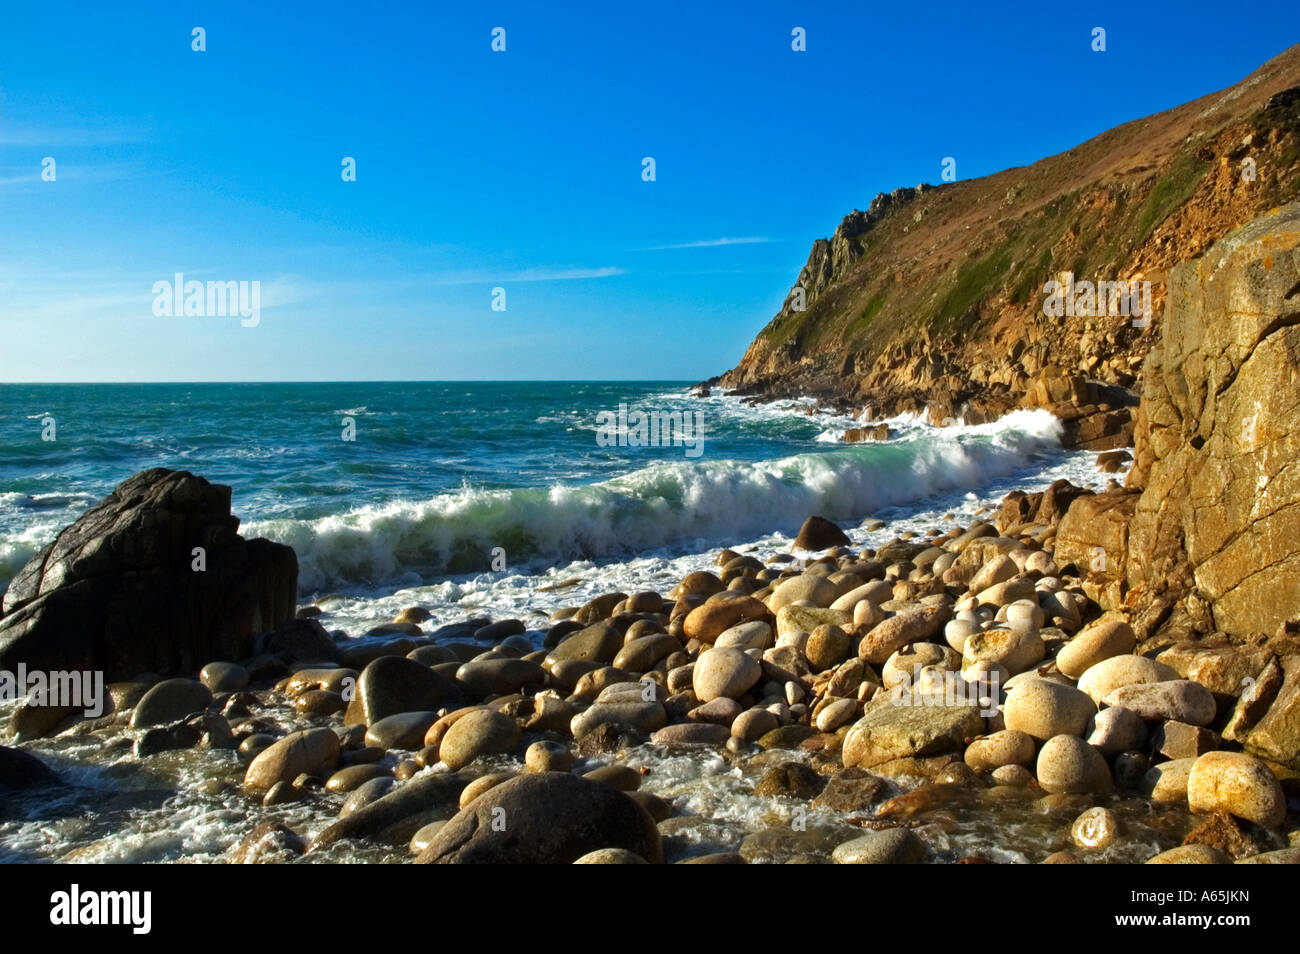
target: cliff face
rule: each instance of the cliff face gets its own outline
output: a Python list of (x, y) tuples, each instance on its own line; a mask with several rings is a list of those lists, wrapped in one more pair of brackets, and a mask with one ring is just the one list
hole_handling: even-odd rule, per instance
[(1215, 628), (1236, 634), (1273, 634), (1288, 620), (1300, 618), (1300, 203), (1294, 203), (1256, 221), (1215, 245), (1205, 257), (1174, 269), (1164, 333), (1147, 361), (1130, 487), (1143, 488), (1129, 529), (1127, 579), (1135, 600), (1158, 595), (1193, 621), (1208, 614)]
[[(1019, 405), (1051, 407), (1068, 420), (1067, 433), (1076, 446), (1101, 447), (1127, 443), (1141, 368), (1163, 322), (1168, 269), (1204, 252), (1215, 240), (1267, 210), (1300, 196), (1300, 51), (1297, 45), (1230, 89), (1109, 131), (1067, 152), (989, 177), (878, 195), (866, 211), (847, 215), (830, 239), (816, 241), (797, 283), (781, 311), (756, 338), (737, 367), (715, 380), (724, 387), (767, 397), (812, 393), (875, 416), (928, 408), (935, 424), (947, 417), (986, 420)], [(1150, 281), (1153, 315), (1146, 323), (1120, 313), (1046, 317), (1043, 284), (1071, 272), (1075, 281)]]

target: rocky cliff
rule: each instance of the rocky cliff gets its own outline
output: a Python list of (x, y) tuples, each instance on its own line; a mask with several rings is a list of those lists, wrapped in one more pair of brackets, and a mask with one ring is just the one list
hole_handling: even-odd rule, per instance
[[(1205, 251), (1215, 240), (1268, 210), (1300, 196), (1300, 51), (1299, 45), (1276, 57), (1238, 85), (1166, 112), (1120, 126), (1059, 155), (980, 179), (895, 190), (847, 216), (829, 239), (816, 241), (784, 307), (753, 342), (737, 367), (710, 383), (764, 397), (811, 393), (873, 417), (927, 408), (935, 424), (947, 418), (988, 419), (1020, 405), (1049, 407), (1066, 419), (1068, 440), (1077, 446), (1099, 448), (1128, 444), (1143, 362), (1164, 322), (1168, 269)], [(1049, 318), (1044, 312), (1044, 284), (1069, 272), (1075, 281), (1150, 281), (1152, 316), (1124, 315), (1121, 303), (1089, 313)]]
[(1081, 569), (1085, 590), (1105, 608), (1125, 612), (1148, 647), (1217, 632), (1240, 642), (1288, 635), (1300, 617), (1300, 353), (1300, 201), (1272, 211), (1216, 243), (1205, 256), (1174, 268), (1162, 331), (1145, 364), (1132, 470), (1123, 489), (1077, 499), (1061, 522), (1057, 540), (1056, 559)]
[(1218, 628), (1238, 633), (1272, 633), (1289, 620), (1300, 617), (1300, 203), (1294, 203), (1219, 241), (1206, 256), (1173, 270), (1165, 331), (1147, 361), (1130, 487), (1142, 487), (1130, 528), (1127, 579), (1132, 589), (1166, 589), (1174, 596), (1190, 594)]

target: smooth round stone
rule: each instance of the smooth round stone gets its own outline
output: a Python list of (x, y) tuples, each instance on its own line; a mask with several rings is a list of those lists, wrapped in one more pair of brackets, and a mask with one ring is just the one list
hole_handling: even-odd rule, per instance
[(1093, 807), (1082, 813), (1073, 823), (1071, 829), (1071, 838), (1075, 845), (1086, 848), (1104, 848), (1115, 842), (1121, 833), (1120, 822), (1116, 815), (1109, 810), (1101, 807)]
[(309, 689), (299, 694), (294, 701), (295, 711), (302, 715), (317, 716), (328, 716), (346, 710), (347, 704), (340, 693), (329, 690), (321, 689)]
[(885, 620), (887, 615), (876, 602), (870, 599), (862, 599), (854, 606), (852, 612), (852, 624), (855, 629), (861, 629), (870, 630)]
[(1017, 786), (1027, 786), (1036, 782), (1032, 772), (1026, 766), (1017, 764), (999, 766), (990, 773), (990, 778), (996, 785)]
[(507, 695), (515, 693), (530, 685), (540, 686), (546, 682), (546, 672), (539, 663), (517, 658), (499, 658), (471, 661), (459, 666), (455, 678), (472, 698), (481, 699), (494, 695)]
[(458, 661), (457, 655), (444, 646), (435, 644), (418, 647), (407, 654), (406, 658), (420, 663), (429, 667)]
[(1245, 858), (1236, 860), (1235, 864), (1300, 864), (1300, 848), (1293, 847), (1260, 853)]
[(1017, 730), (1044, 741), (1063, 735), (1080, 736), (1086, 731), (1089, 721), (1097, 712), (1097, 706), (1084, 692), (1046, 679), (1030, 679), (1015, 686), (1008, 694), (1004, 709), (1006, 728)]
[(248, 761), (250, 761), (267, 748), (276, 742), (276, 737), (265, 733), (256, 733), (245, 738), (238, 746), (238, 755)]
[(432, 618), (432, 614), (428, 610), (423, 607), (417, 606), (403, 608), (394, 618), (392, 622), (396, 624), (419, 624), (427, 621)]
[(949, 647), (934, 643), (913, 643), (900, 649), (891, 655), (882, 668), (881, 673), (882, 684), (888, 689), (903, 683), (910, 685), (917, 681), (917, 674), (922, 669), (933, 667), (945, 670), (955, 670), (959, 668), (962, 658)]
[(719, 635), (714, 644), (715, 648), (733, 648), (742, 650), (753, 649), (764, 650), (775, 646), (772, 627), (765, 621), (758, 620), (738, 624), (728, 629)]
[(1022, 600), (1007, 605), (1004, 609), (1004, 620), (1013, 628), (1038, 630), (1046, 624), (1046, 618), (1043, 609), (1035, 602), (1028, 600)]
[(732, 736), (746, 742), (756, 742), (766, 734), (775, 730), (779, 727), (780, 723), (777, 716), (765, 708), (756, 707), (744, 711), (732, 722), (730, 731)]
[(1077, 679), (1093, 666), (1109, 658), (1131, 654), (1136, 644), (1135, 636), (1128, 623), (1116, 620), (1106, 620), (1094, 624), (1079, 632), (1061, 649), (1056, 658), (1057, 668), (1067, 676)]
[(944, 638), (948, 645), (953, 647), (953, 651), (960, 652), (966, 649), (966, 641), (980, 631), (979, 623), (973, 620), (957, 619), (944, 624)]
[(1152, 801), (1164, 803), (1181, 803), (1187, 800), (1189, 775), (1197, 759), (1193, 758), (1184, 758), (1160, 763), (1151, 767), (1145, 774), (1142, 787)]
[(816, 726), (819, 731), (825, 733), (830, 733), (847, 724), (855, 717), (858, 711), (858, 702), (854, 699), (839, 699), (821, 709), (816, 718)]
[(1001, 767), (1012, 765), (1029, 766), (1034, 760), (1036, 744), (1033, 737), (1021, 731), (1008, 729), (999, 731), (971, 742), (964, 754), (964, 763), (980, 775), (990, 773)]
[(496, 786), (515, 777), (517, 773), (511, 771), (490, 773), (480, 777), (469, 783), (462, 792), (459, 799), (459, 808), (463, 810), (483, 793)]
[(1144, 720), (1173, 720), (1200, 726), (1207, 725), (1214, 720), (1217, 709), (1216, 701), (1209, 689), (1197, 682), (1189, 680), (1172, 680), (1160, 682), (1128, 685), (1115, 689), (1104, 697), (1104, 705), (1129, 708)]
[(345, 818), (393, 791), (398, 783), (397, 779), (391, 776), (379, 776), (364, 782), (351, 792), (345, 800), (339, 811), (339, 819)]
[(1099, 749), (1104, 756), (1111, 757), (1124, 752), (1142, 749), (1148, 731), (1144, 722), (1133, 710), (1122, 707), (1110, 707), (1100, 711), (1091, 719), (1085, 733), (1088, 743)]
[(136, 705), (130, 723), (131, 728), (143, 728), (174, 723), (194, 714), (204, 712), (212, 702), (212, 692), (202, 683), (191, 679), (175, 678), (159, 682), (147, 691)]
[(204, 666), (200, 673), (200, 681), (214, 694), (240, 691), (248, 685), (250, 677), (247, 670), (235, 663), (215, 661)]
[(1195, 815), (1222, 812), (1271, 828), (1280, 828), (1285, 821), (1287, 812), (1286, 799), (1280, 784), (1263, 761), (1248, 754), (1216, 751), (1205, 753), (1196, 759), (1189, 774), (1187, 789), (1188, 807)]
[(837, 846), (832, 853), (832, 862), (836, 864), (913, 864), (919, 862), (924, 853), (924, 845), (916, 835), (907, 829), (893, 828), (881, 830), (874, 830)]
[(738, 698), (759, 682), (763, 672), (762, 665), (752, 657), (741, 651), (733, 648), (714, 648), (701, 653), (695, 664), (693, 672), (693, 687), (698, 698), (705, 703), (721, 697)]
[(275, 742), (260, 752), (249, 765), (245, 774), (244, 787), (256, 791), (264, 791), (280, 781), (289, 782), (303, 774), (325, 777), (333, 772), (340, 754), (339, 737), (329, 728), (317, 728), (295, 732)]
[(710, 723), (721, 726), (730, 727), (743, 710), (739, 703), (732, 699), (722, 697), (696, 707), (688, 712), (688, 719), (694, 722)]
[(728, 726), (705, 723), (687, 723), (667, 726), (651, 734), (651, 741), (658, 744), (673, 745), (724, 745), (732, 735)]
[(649, 864), (641, 856), (629, 850), (620, 848), (606, 848), (590, 852), (576, 859), (572, 864)]
[(350, 793), (364, 783), (389, 774), (382, 766), (373, 763), (350, 766), (334, 772), (327, 780), (325, 786), (327, 791), (337, 793)]
[(607, 723), (643, 735), (648, 735), (667, 724), (667, 715), (664, 706), (655, 700), (645, 701), (638, 695), (631, 697), (634, 701), (598, 702), (571, 718), (570, 733), (574, 739), (580, 739), (601, 724)]
[(1100, 752), (1075, 735), (1058, 735), (1046, 741), (1039, 753), (1036, 774), (1039, 783), (1048, 793), (1104, 793), (1113, 790), (1113, 782), (1108, 765)]
[(1042, 862), (1044, 864), (1076, 864), (1081, 863), (1077, 857), (1072, 852), (1066, 851), (1057, 851), (1047, 856)]
[(524, 758), (526, 768), (531, 772), (568, 771), (573, 765), (573, 756), (566, 746), (554, 741), (543, 740), (532, 743), (527, 749)]
[(635, 638), (625, 643), (613, 660), (613, 667), (630, 672), (643, 673), (650, 671), (657, 663), (682, 649), (681, 643), (673, 636), (666, 633), (658, 632)]
[(1145, 864), (1232, 864), (1232, 858), (1221, 850), (1207, 845), (1199, 844), (1191, 844), (1177, 847), (1158, 854), (1147, 860)]
[(268, 789), (263, 798), (263, 805), (269, 807), (288, 803), (298, 800), (302, 795), (289, 781), (278, 781)]
[(656, 823), (660, 822), (670, 817), (672, 813), (672, 805), (664, 799), (651, 793), (640, 791), (631, 791), (626, 793), (631, 798), (643, 807)]
[(1045, 644), (1036, 630), (990, 629), (971, 635), (965, 642), (962, 659), (962, 670), (981, 662), (1001, 664), (1013, 675), (1029, 670), (1044, 659), (1046, 652)]
[(472, 710), (451, 725), (439, 744), (439, 758), (453, 770), (459, 769), (484, 755), (511, 753), (520, 742), (520, 731), (514, 719), (501, 713), (485, 709)]
[(404, 713), (388, 716), (373, 723), (367, 729), (365, 735), (366, 746), (384, 749), (418, 750), (423, 747), (423, 740), (428, 730), (439, 718), (437, 712), (425, 711)]
[(408, 847), (412, 854), (418, 854), (425, 849), (441, 827), (446, 824), (446, 820), (441, 820), (428, 823), (417, 830), (412, 837)]
[(805, 574), (782, 581), (773, 591), (766, 602), (772, 614), (789, 605), (800, 603), (819, 608), (829, 608), (834, 601), (842, 595), (838, 587), (824, 576)]
[(613, 764), (603, 766), (584, 773), (582, 777), (592, 781), (599, 781), (612, 786), (626, 792), (636, 791), (641, 785), (641, 774), (634, 769), (624, 765)]
[(1120, 655), (1105, 659), (1089, 667), (1078, 679), (1078, 688), (1099, 704), (1114, 691), (1124, 686), (1180, 679), (1179, 674), (1169, 666), (1143, 656), (1131, 655)]
[(816, 627), (809, 636), (804, 649), (805, 656), (813, 672), (821, 672), (834, 667), (848, 658), (852, 642), (851, 637), (840, 626), (824, 624)]

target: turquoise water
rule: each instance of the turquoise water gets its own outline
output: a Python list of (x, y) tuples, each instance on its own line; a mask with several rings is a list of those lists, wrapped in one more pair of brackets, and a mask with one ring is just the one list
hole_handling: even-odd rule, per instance
[[(1022, 412), (994, 425), (937, 431), (913, 421), (895, 421), (898, 437), (887, 443), (848, 446), (835, 441), (852, 420), (810, 410), (804, 401), (752, 407), (731, 396), (693, 397), (684, 382), (0, 385), (0, 586), (62, 527), (131, 474), (151, 466), (186, 469), (234, 488), (234, 507), (245, 531), (292, 544), (300, 554), (303, 590), (377, 588), (488, 569), (494, 547), (504, 549), (513, 561), (630, 557), (665, 547), (697, 547), (794, 528), (812, 511), (847, 521), (958, 488), (977, 490), (995, 479), (1036, 473), (1060, 458), (1055, 421), (1040, 412)], [(700, 422), (702, 443), (644, 447), (598, 441), (602, 412), (616, 413), (621, 403), (630, 411), (678, 412)], [(350, 418), (356, 439), (343, 439)]]

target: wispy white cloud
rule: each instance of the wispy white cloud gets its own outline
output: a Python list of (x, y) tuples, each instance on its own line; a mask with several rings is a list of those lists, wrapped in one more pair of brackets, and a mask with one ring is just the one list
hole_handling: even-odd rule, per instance
[(47, 181), (42, 178), (42, 167), (36, 166), (25, 172), (18, 172), (15, 167), (10, 167), (0, 174), (0, 189), (7, 190), (10, 194), (18, 192), (33, 192), (41, 189), (54, 190), (61, 184), (73, 184), (87, 182), (101, 182), (121, 180), (151, 173), (143, 172), (139, 166), (122, 163), (89, 163), (69, 161), (65, 163), (55, 163), (55, 181)]
[(539, 267), (516, 270), (482, 271), (430, 276), (427, 283), (437, 285), (495, 284), (582, 280), (607, 278), (628, 274), (625, 268), (609, 266), (592, 268), (576, 267), (555, 268)]
[(116, 126), (90, 127), (60, 127), (17, 124), (0, 125), (0, 146), (31, 147), (93, 147), (144, 142), (150, 138), (140, 129)]
[(704, 240), (634, 249), (634, 251), (652, 251), (706, 248), (739, 245), (764, 244), (769, 243), (774, 240), (766, 237), (724, 237), (715, 239)]

